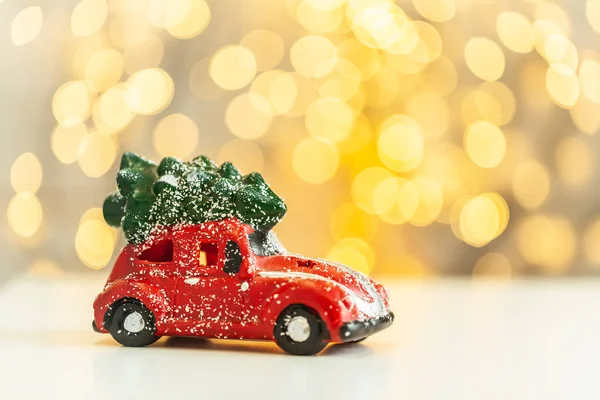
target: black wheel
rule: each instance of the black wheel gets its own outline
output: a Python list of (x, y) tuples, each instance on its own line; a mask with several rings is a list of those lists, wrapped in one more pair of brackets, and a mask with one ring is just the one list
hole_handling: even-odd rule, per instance
[(318, 314), (313, 310), (307, 307), (300, 305), (292, 305), (284, 310), (279, 316), (275, 325), (274, 332), (275, 340), (278, 346), (287, 353), (295, 355), (313, 355), (324, 349), (328, 343), (329, 339), (329, 333), (325, 324)]
[(344, 344), (356, 344), (362, 342), (367, 339), (367, 337), (363, 337), (363, 338), (347, 342)]
[(119, 343), (125, 346), (134, 347), (140, 347), (149, 345), (157, 341), (160, 337), (156, 335), (155, 319), (153, 313), (142, 304), (136, 301), (127, 300), (116, 307), (111, 320), (109, 331), (113, 338)]

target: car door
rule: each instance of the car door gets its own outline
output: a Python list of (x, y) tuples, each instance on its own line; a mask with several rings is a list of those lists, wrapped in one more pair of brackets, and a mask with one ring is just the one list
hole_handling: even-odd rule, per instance
[(177, 284), (177, 292), (175, 312), (175, 317), (181, 321), (196, 326), (201, 331), (192, 333), (209, 336), (221, 333), (233, 324), (240, 321), (243, 308), (243, 291), (240, 290), (241, 282), (236, 274), (227, 274), (224, 255), (226, 243), (202, 236), (198, 236), (191, 239), (187, 246), (187, 259), (186, 263), (180, 263), (181, 275)]

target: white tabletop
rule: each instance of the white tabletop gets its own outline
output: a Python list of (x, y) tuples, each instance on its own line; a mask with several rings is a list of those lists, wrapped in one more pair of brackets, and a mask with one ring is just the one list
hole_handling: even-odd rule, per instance
[(408, 399), (600, 399), (600, 280), (517, 281), (500, 283), (463, 280), (401, 281), (387, 282), (397, 320), (393, 326), (359, 345), (331, 345), (319, 357), (286, 356), (272, 343), (177, 338), (163, 339), (149, 348), (122, 348), (107, 335), (96, 334), (91, 329), (91, 301), (103, 285), (102, 281), (78, 277), (47, 280), (22, 276), (0, 288), (0, 399), (191, 399)]

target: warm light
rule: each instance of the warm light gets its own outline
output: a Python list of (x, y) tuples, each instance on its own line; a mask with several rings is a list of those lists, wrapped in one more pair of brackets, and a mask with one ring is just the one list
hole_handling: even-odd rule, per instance
[(255, 171), (260, 172), (263, 170), (264, 160), (263, 152), (257, 144), (248, 140), (232, 139), (224, 144), (219, 153), (217, 159), (219, 164), (229, 161), (233, 163), (242, 173), (247, 174)]
[(474, 197), (466, 201), (460, 212), (459, 226), (460, 238), (470, 245), (477, 247), (484, 246), (502, 233), (507, 222), (502, 220), (502, 213), (505, 212), (498, 207), (499, 204), (489, 195), (483, 195)]
[(508, 259), (503, 254), (497, 253), (487, 253), (477, 261), (473, 269), (473, 276), (480, 278), (492, 278), (496, 279), (503, 278), (510, 278), (512, 274), (512, 267)]
[(27, 192), (32, 194), (36, 193), (40, 186), (42, 181), (42, 167), (37, 157), (32, 153), (24, 153), (16, 159), (11, 168), (10, 175), (11, 184), (16, 193)]
[(327, 254), (326, 258), (349, 266), (358, 271), (368, 275), (374, 267), (374, 262), (375, 258), (374, 253), (370, 246), (363, 240), (356, 238), (345, 238), (336, 242)]
[(445, 22), (451, 20), (455, 16), (456, 8), (455, 0), (412, 0), (417, 12), (427, 19), (436, 22)]
[(299, 23), (307, 30), (316, 33), (325, 33), (334, 31), (340, 27), (344, 18), (344, 10), (341, 8), (325, 9), (309, 4), (310, 3), (305, 1), (299, 3), (296, 9), (296, 16)]
[(534, 159), (527, 159), (518, 165), (513, 173), (512, 188), (515, 198), (520, 205), (525, 208), (531, 210), (538, 208), (547, 198), (550, 188), (550, 177), (548, 171), (541, 163)]
[(293, 72), (288, 75), (294, 79), (296, 88), (296, 95), (294, 103), (291, 108), (286, 114), (287, 116), (294, 117), (298, 117), (304, 115), (308, 107), (316, 98), (318, 93), (318, 89), (313, 80), (301, 75), (297, 72)]
[(8, 221), (10, 226), (15, 233), (26, 238), (32, 237), (39, 229), (42, 223), (43, 213), (41, 205), (38, 199), (34, 194), (27, 192), (21, 192), (14, 196), (9, 203), (7, 211)]
[(111, 229), (104, 221), (98, 220), (88, 220), (81, 223), (77, 232), (75, 239), (75, 246), (76, 252), (80, 260), (87, 266), (93, 269), (100, 269), (106, 266), (111, 259), (114, 248), (115, 240), (114, 235)]
[(353, 37), (340, 43), (337, 47), (337, 52), (339, 57), (347, 60), (360, 71), (362, 80), (365, 81), (371, 79), (380, 67), (381, 63), (380, 55), (377, 50), (367, 47)]
[(556, 153), (556, 164), (559, 177), (564, 181), (572, 185), (582, 185), (586, 183), (591, 179), (594, 167), (594, 157), (590, 151), (590, 145), (585, 143), (583, 140), (570, 136), (566, 136), (560, 140), (557, 146)]
[(108, 12), (108, 8), (106, 0), (84, 0), (75, 6), (75, 7), (71, 16), (71, 31), (74, 36), (88, 36), (93, 34), (99, 30), (102, 27), (106, 20)]
[(310, 105), (306, 111), (305, 122), (308, 131), (313, 138), (330, 143), (337, 143), (349, 136), (353, 126), (354, 120), (353, 110), (346, 103), (334, 98), (320, 98)]
[(361, 73), (356, 66), (346, 59), (339, 58), (337, 63), (333, 71), (323, 79), (319, 86), (319, 94), (324, 97), (332, 97), (343, 101), (347, 101), (357, 94), (360, 88), (361, 78)]
[(376, 214), (373, 203), (373, 198), (375, 191), (379, 185), (387, 179), (393, 177), (392, 173), (387, 169), (379, 167), (372, 167), (360, 171), (352, 181), (351, 192), (354, 203), (361, 209), (370, 214)]
[(58, 88), (54, 95), (52, 102), (52, 111), (57, 122), (62, 125), (68, 127), (82, 123), (87, 119), (91, 112), (91, 108), (95, 97), (84, 83), (79, 81), (70, 81)]
[(585, 59), (581, 64), (579, 71), (579, 75), (581, 83), (581, 88), (583, 93), (587, 98), (596, 103), (600, 103), (600, 61), (591, 59)]
[(174, 83), (170, 76), (163, 70), (159, 68), (150, 68), (138, 71), (131, 75), (127, 82), (127, 102), (130, 109), (138, 114), (149, 115), (156, 114), (165, 109), (170, 103), (174, 95)]
[(309, 35), (301, 38), (292, 45), (290, 52), (290, 57), (292, 65), (297, 72), (304, 76), (316, 78), (325, 76), (333, 70), (337, 62), (337, 50), (331, 41), (324, 37), (316, 35)]
[(572, 69), (561, 63), (554, 63), (548, 68), (546, 76), (546, 83), (548, 91), (553, 101), (558, 105), (564, 108), (572, 108), (576, 103), (580, 93), (580, 86), (578, 77)]
[(569, 110), (573, 123), (580, 131), (589, 135), (592, 135), (596, 133), (600, 127), (600, 104), (592, 102), (587, 96), (580, 96), (573, 108)]
[(294, 170), (299, 178), (309, 183), (318, 184), (324, 183), (332, 178), (337, 170), (339, 161), (339, 157), (337, 149), (330, 144), (319, 141), (312, 138), (305, 138), (297, 144), (293, 151), (292, 164)]
[(399, 124), (391, 124), (385, 127), (381, 132), (378, 139), (378, 153), (381, 160), (385, 166), (395, 171), (402, 172), (407, 172), (413, 170), (420, 164), (424, 151), (424, 140), (420, 132), (419, 127), (412, 125), (397, 123)]
[(587, 0), (586, 5), (586, 16), (589, 23), (594, 30), (598, 33), (600, 33), (600, 0)]
[(186, 39), (194, 37), (198, 35), (206, 29), (211, 19), (211, 12), (209, 7), (205, 0), (171, 0), (169, 7), (166, 14), (165, 23), (165, 29), (173, 36), (180, 39)]
[(98, 128), (105, 126), (109, 132), (110, 130), (118, 131), (124, 129), (133, 119), (135, 117), (135, 113), (129, 108), (127, 101), (127, 94), (125, 85), (119, 85), (111, 88), (102, 95), (101, 96), (98, 101), (98, 114), (94, 120)]
[[(438, 94), (431, 92), (418, 92), (409, 99), (406, 104), (406, 113), (417, 121), (422, 129), (424, 136), (429, 137), (438, 138), (444, 135), (449, 128), (451, 116), (449, 107), (445, 99)], [(430, 117), (435, 114), (435, 118)]]
[(127, 72), (131, 74), (143, 69), (154, 68), (159, 66), (164, 56), (164, 46), (162, 40), (158, 37), (154, 35), (149, 35), (144, 38), (125, 47), (123, 56), (124, 62), (124, 67)]
[(88, 177), (97, 178), (106, 174), (113, 164), (116, 157), (117, 147), (112, 137), (108, 133), (92, 132), (83, 139), (79, 151), (79, 165), (82, 170)]
[(376, 217), (366, 213), (352, 203), (345, 203), (337, 208), (332, 214), (330, 222), (330, 227), (331, 233), (334, 239), (340, 239), (346, 237), (357, 237), (369, 241), (374, 237), (378, 227), (378, 223)]
[(196, 123), (187, 116), (182, 114), (171, 114), (159, 121), (154, 130), (153, 141), (154, 148), (160, 157), (173, 157), (184, 160), (189, 158), (194, 153), (198, 143), (199, 137), (199, 132)]
[(79, 149), (84, 139), (88, 132), (85, 124), (81, 123), (70, 127), (66, 127), (59, 125), (55, 128), (52, 134), (51, 147), (56, 158), (63, 164), (71, 164), (77, 161), (79, 154)]
[(419, 200), (419, 205), (410, 220), (410, 223), (416, 226), (427, 226), (434, 222), (438, 217), (441, 211), (444, 201), (442, 187), (437, 181), (431, 178), (423, 176), (418, 176), (411, 181), (417, 189)]
[(498, 15), (496, 22), (496, 31), (501, 42), (510, 50), (517, 53), (530, 53), (533, 49), (533, 33), (531, 21), (525, 16), (517, 12), (503, 12)]
[(102, 92), (119, 82), (123, 72), (123, 58), (120, 52), (113, 49), (101, 49), (93, 54), (89, 59), (86, 64), (84, 72), (84, 81), (89, 88), (97, 92)]
[(275, 32), (267, 30), (256, 30), (249, 33), (241, 40), (240, 44), (251, 51), (255, 56), (258, 71), (267, 71), (277, 67), (283, 59), (285, 50), (283, 39)]
[(261, 96), (269, 101), (271, 109), (272, 115), (281, 115), (289, 112), (295, 104), (298, 93), (298, 89), (296, 80), (292, 74), (279, 70), (272, 70), (260, 74), (253, 82), (250, 88), (250, 92)]
[(207, 100), (215, 100), (220, 98), (224, 95), (225, 91), (216, 84), (209, 74), (209, 68), (210, 58), (206, 57), (198, 61), (191, 69), (189, 77), (189, 86), (193, 94), (202, 99)]
[(257, 62), (253, 52), (242, 46), (231, 45), (222, 48), (213, 55), (210, 62), (209, 69), (210, 75), (217, 85), (222, 88), (228, 90), (238, 90), (248, 85), (255, 77), (257, 70)]
[(502, 77), (505, 67), (505, 58), (501, 49), (496, 43), (489, 39), (481, 37), (477, 37), (469, 40), (466, 45), (465, 50), (465, 57), (467, 65), (471, 72), (480, 79), (488, 81), (495, 81)]
[(467, 154), (472, 161), (479, 166), (485, 168), (493, 168), (499, 165), (502, 161), (506, 152), (506, 140), (502, 131), (497, 126), (486, 121), (478, 121), (468, 127), (464, 136), (464, 147)]
[(43, 15), (41, 7), (37, 6), (32, 6), (22, 10), (13, 18), (11, 29), (11, 38), (14, 45), (19, 46), (29, 43), (37, 37), (42, 27), (43, 21)]
[(225, 114), (225, 123), (229, 130), (236, 136), (242, 139), (256, 139), (266, 134), (270, 127), (272, 122), (272, 116), (271, 107), (269, 101), (262, 96), (254, 93), (244, 93), (231, 100), (226, 109)]
[(600, 266), (600, 246), (597, 244), (600, 243), (600, 219), (596, 219), (587, 226), (585, 233), (584, 240), (584, 247), (585, 253), (588, 259), (592, 262), (598, 266)]
[(414, 217), (419, 205), (419, 193), (417, 188), (412, 181), (403, 178), (394, 177), (386, 179), (378, 184), (373, 193), (373, 209), (379, 216), (382, 220), (390, 224), (402, 224)]

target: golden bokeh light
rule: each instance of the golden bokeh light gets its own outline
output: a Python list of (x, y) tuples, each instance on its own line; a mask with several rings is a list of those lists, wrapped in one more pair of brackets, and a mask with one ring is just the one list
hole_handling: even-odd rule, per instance
[(349, 136), (343, 141), (338, 144), (338, 148), (341, 154), (350, 155), (357, 153), (365, 147), (369, 142), (372, 136), (372, 127), (367, 117), (363, 114), (359, 114), (355, 120), (353, 128)]
[(586, 16), (589, 23), (594, 30), (598, 33), (600, 33), (600, 0), (586, 0)]
[(503, 279), (510, 278), (513, 274), (511, 263), (506, 257), (506, 256), (500, 253), (486, 253), (476, 262), (472, 272), (474, 277), (481, 278), (486, 278)]
[(115, 15), (109, 27), (109, 38), (112, 46), (123, 49), (141, 41), (152, 33), (152, 31), (143, 12), (135, 12), (133, 13), (122, 13)]
[(292, 72), (288, 75), (293, 78), (295, 82), (296, 92), (294, 103), (289, 111), (284, 115), (291, 117), (299, 117), (305, 115), (307, 108), (316, 98), (318, 94), (318, 88), (313, 79), (303, 76), (296, 72)]
[(290, 50), (290, 57), (292, 65), (297, 72), (304, 76), (311, 78), (317, 78), (325, 76), (333, 70), (338, 60), (337, 50), (333, 43), (325, 37), (317, 35), (309, 35), (301, 38), (294, 43)]
[(300, 179), (306, 182), (314, 184), (321, 184), (331, 179), (335, 174), (338, 168), (339, 160), (338, 150), (333, 145), (316, 140), (312, 138), (308, 137), (299, 142), (294, 149), (292, 157), (292, 165), (293, 169)]
[(153, 143), (156, 153), (161, 157), (174, 157), (183, 160), (188, 159), (195, 151), (198, 144), (199, 136), (199, 132), (197, 124), (187, 116), (182, 114), (172, 114), (165, 117), (158, 122), (153, 133)]
[(593, 59), (587, 59), (583, 60), (579, 69), (579, 74), (581, 85), (581, 90), (586, 97), (595, 103), (600, 103), (600, 61)]
[(210, 58), (206, 57), (207, 58), (200, 59), (191, 69), (189, 77), (189, 83), (190, 89), (195, 96), (205, 100), (215, 100), (220, 98), (225, 94), (225, 90), (218, 86), (209, 74), (209, 70)]
[(61, 125), (68, 127), (80, 124), (87, 119), (91, 112), (92, 105), (95, 100), (95, 96), (83, 82), (79, 81), (70, 81), (59, 87), (55, 93), (52, 102), (52, 111), (57, 122)]
[(263, 170), (264, 160), (263, 152), (257, 144), (248, 140), (232, 139), (223, 145), (218, 155), (217, 159), (219, 164), (229, 161), (235, 164), (236, 166), (242, 173), (247, 174), (255, 171), (260, 172)]
[(334, 143), (342, 141), (350, 135), (354, 121), (354, 115), (352, 110), (347, 104), (340, 100), (333, 98), (320, 98), (311, 104), (306, 111), (305, 120), (306, 127), (310, 135), (314, 138), (325, 142)]
[(580, 96), (574, 107), (569, 110), (571, 118), (576, 128), (585, 134), (592, 135), (596, 133), (600, 127), (600, 104), (592, 102), (587, 96)]
[(594, 156), (590, 151), (590, 147), (582, 140), (578, 138), (570, 136), (566, 136), (559, 141), (556, 150), (556, 164), (558, 175), (563, 181), (571, 185), (580, 186), (586, 183), (591, 179), (594, 167)]
[(256, 30), (249, 33), (241, 40), (240, 44), (251, 51), (255, 56), (258, 71), (267, 71), (277, 67), (283, 59), (285, 51), (283, 39), (274, 31), (266, 30)]
[(210, 60), (209, 69), (209, 74), (218, 86), (226, 90), (238, 90), (248, 85), (255, 77), (257, 70), (257, 61), (252, 51), (242, 46), (234, 45), (230, 45), (222, 48), (215, 53)]
[(455, 16), (456, 8), (455, 0), (412, 0), (417, 12), (427, 19), (436, 22), (445, 22), (451, 20)]
[(576, 234), (571, 222), (561, 216), (547, 215), (534, 215), (527, 218), (519, 224), (516, 237), (517, 250), (526, 262), (537, 267), (543, 272), (550, 274), (559, 274), (564, 272), (569, 266), (575, 256), (577, 245), (577, 239)]
[(434, 222), (440, 214), (444, 201), (443, 191), (441, 185), (434, 179), (424, 176), (418, 176), (412, 179), (412, 181), (417, 190), (419, 199), (419, 204), (416, 211), (410, 220), (410, 224), (417, 226), (427, 226)]
[(314, 5), (306, 1), (304, 1), (299, 3), (296, 9), (296, 17), (299, 23), (307, 30), (314, 33), (325, 33), (334, 31), (339, 28), (344, 20), (344, 11), (341, 7), (325, 9), (320, 7), (319, 5)]
[(43, 258), (38, 258), (32, 262), (29, 266), (27, 270), (27, 274), (31, 276), (42, 277), (46, 278), (51, 277), (55, 277), (60, 275), (64, 272), (61, 268), (58, 263), (49, 259)]
[(10, 172), (10, 179), (13, 190), (17, 193), (26, 192), (33, 194), (35, 194), (41, 185), (42, 179), (42, 167), (37, 157), (32, 153), (24, 153), (16, 159), (12, 165)]
[(271, 126), (272, 120), (272, 111), (269, 101), (262, 96), (255, 93), (244, 93), (231, 100), (226, 109), (225, 114), (225, 124), (232, 134), (242, 139), (256, 139), (266, 134)]
[(188, 39), (197, 36), (205, 30), (211, 19), (211, 12), (206, 0), (171, 0), (165, 18), (165, 29), (174, 37), (180, 39)]
[(114, 249), (115, 241), (114, 233), (111, 229), (104, 221), (92, 219), (84, 221), (80, 224), (75, 237), (75, 249), (78, 257), (86, 266), (95, 269), (100, 269), (106, 266), (110, 260)]
[(153, 115), (158, 113), (165, 109), (173, 99), (174, 93), (174, 84), (172, 78), (163, 70), (159, 68), (148, 68), (136, 72), (130, 76), (127, 82), (127, 102), (130, 109), (138, 114), (147, 115)]
[[(425, 137), (439, 138), (444, 135), (449, 128), (451, 119), (450, 110), (446, 101), (443, 97), (438, 94), (431, 92), (418, 92), (409, 98), (406, 104), (406, 113), (417, 121), (422, 129)], [(435, 114), (435, 118), (430, 117)]]
[(9, 203), (7, 211), (8, 222), (13, 231), (20, 236), (27, 238), (34, 236), (37, 233), (41, 226), (43, 218), (43, 213), (41, 204), (37, 197), (32, 193), (28, 192), (20, 192), (13, 197)]
[(562, 108), (572, 108), (577, 101), (580, 93), (580, 86), (578, 77), (574, 71), (563, 63), (554, 63), (548, 68), (546, 76), (546, 83), (547, 89), (553, 101)]
[(503, 45), (513, 52), (522, 54), (531, 52), (533, 50), (534, 38), (531, 21), (522, 13), (506, 11), (499, 14), (496, 21), (496, 30), (499, 38)]
[(500, 235), (504, 230), (508, 222), (508, 210), (505, 202), (498, 194), (488, 194), (473, 197), (467, 200), (462, 207), (458, 223), (458, 230), (460, 233), (460, 238), (472, 246), (479, 247), (486, 245)]
[(584, 251), (586, 256), (588, 260), (595, 264), (596, 267), (600, 266), (600, 246), (597, 244), (600, 243), (600, 219), (596, 218), (592, 222), (588, 224), (585, 230), (584, 239)]
[(108, 12), (108, 6), (106, 0), (83, 0), (75, 6), (71, 15), (71, 31), (74, 36), (82, 37), (83, 36), (89, 36), (97, 32), (104, 24), (106, 20)]
[(358, 92), (360, 88), (361, 78), (361, 73), (356, 66), (346, 59), (339, 58), (334, 69), (330, 74), (323, 78), (319, 85), (319, 94), (324, 97), (332, 97), (343, 101), (347, 101), (353, 98)]
[(119, 131), (125, 128), (134, 118), (135, 114), (129, 107), (127, 100), (127, 87), (121, 84), (111, 88), (101, 95), (97, 103), (98, 111), (92, 115), (97, 128), (105, 127), (107, 131)]
[(351, 189), (352, 199), (357, 206), (364, 211), (370, 214), (376, 214), (373, 203), (373, 199), (374, 193), (378, 186), (387, 179), (393, 177), (392, 173), (387, 169), (380, 167), (370, 167), (359, 172), (354, 178), (352, 182)]
[(139, 41), (132, 43), (124, 48), (123, 58), (124, 68), (130, 75), (142, 69), (154, 68), (159, 66), (164, 56), (164, 45), (162, 40), (155, 35), (150, 34)]
[(425, 144), (419, 128), (413, 125), (398, 123), (399, 124), (390, 123), (382, 129), (378, 139), (378, 155), (385, 166), (397, 172), (406, 172), (414, 170), (420, 163), (423, 157)]
[(330, 222), (330, 230), (333, 238), (337, 240), (347, 237), (355, 237), (360, 238), (368, 242), (375, 236), (378, 228), (378, 223), (377, 218), (365, 212), (352, 203), (345, 203), (338, 207), (332, 214)]
[(466, 63), (470, 71), (477, 77), (483, 80), (490, 81), (494, 81), (499, 79), (503, 76), (505, 68), (505, 57), (500, 47), (493, 41), (487, 38), (481, 37), (477, 37), (469, 40), (465, 47), (465, 57)]
[(347, 60), (359, 70), (363, 81), (367, 81), (373, 77), (381, 65), (381, 59), (377, 50), (368, 47), (364, 45), (359, 41), (353, 38), (344, 41), (337, 45), (337, 53), (340, 58)]
[(78, 163), (85, 175), (91, 178), (99, 178), (108, 172), (115, 161), (117, 150), (117, 146), (112, 136), (106, 133), (96, 131), (88, 134), (83, 140), (80, 146), (79, 151)]
[(123, 57), (118, 51), (109, 48), (107, 49), (102, 49), (94, 53), (89, 59), (86, 64), (84, 72), (84, 81), (89, 88), (97, 92), (103, 92), (120, 81), (123, 71)]
[(16, 46), (21, 46), (32, 41), (37, 37), (41, 30), (43, 22), (43, 13), (41, 7), (37, 6), (31, 6), (20, 11), (13, 19), (11, 27), (11, 35), (12, 43)]
[(347, 265), (360, 272), (369, 275), (374, 267), (375, 259), (374, 253), (368, 243), (358, 238), (344, 238), (337, 241), (329, 251), (327, 254), (327, 259)]
[(414, 217), (419, 207), (419, 191), (415, 184), (411, 181), (404, 178), (396, 177), (386, 179), (378, 184), (373, 193), (373, 208), (375, 212), (381, 219), (389, 224), (396, 225), (406, 223)]
[(256, 77), (250, 88), (250, 92), (259, 95), (268, 100), (273, 115), (279, 115), (289, 113), (295, 104), (298, 94), (297, 82), (294, 76), (290, 73), (278, 69), (265, 72)]
[(545, 166), (535, 159), (531, 158), (523, 161), (515, 169), (512, 181), (512, 189), (514, 197), (521, 206), (529, 210), (533, 210), (542, 205), (548, 196), (550, 189), (550, 178), (549, 173)]
[(478, 121), (469, 126), (465, 133), (463, 142), (465, 150), (470, 159), (477, 165), (483, 168), (493, 168), (498, 166), (502, 161), (506, 153), (506, 139), (502, 130), (492, 123), (485, 121)]
[(61, 125), (57, 125), (52, 133), (51, 144), (52, 151), (55, 157), (63, 164), (71, 164), (77, 161), (79, 156), (79, 150), (82, 143), (88, 132), (85, 124), (81, 123), (70, 127), (65, 127)]

